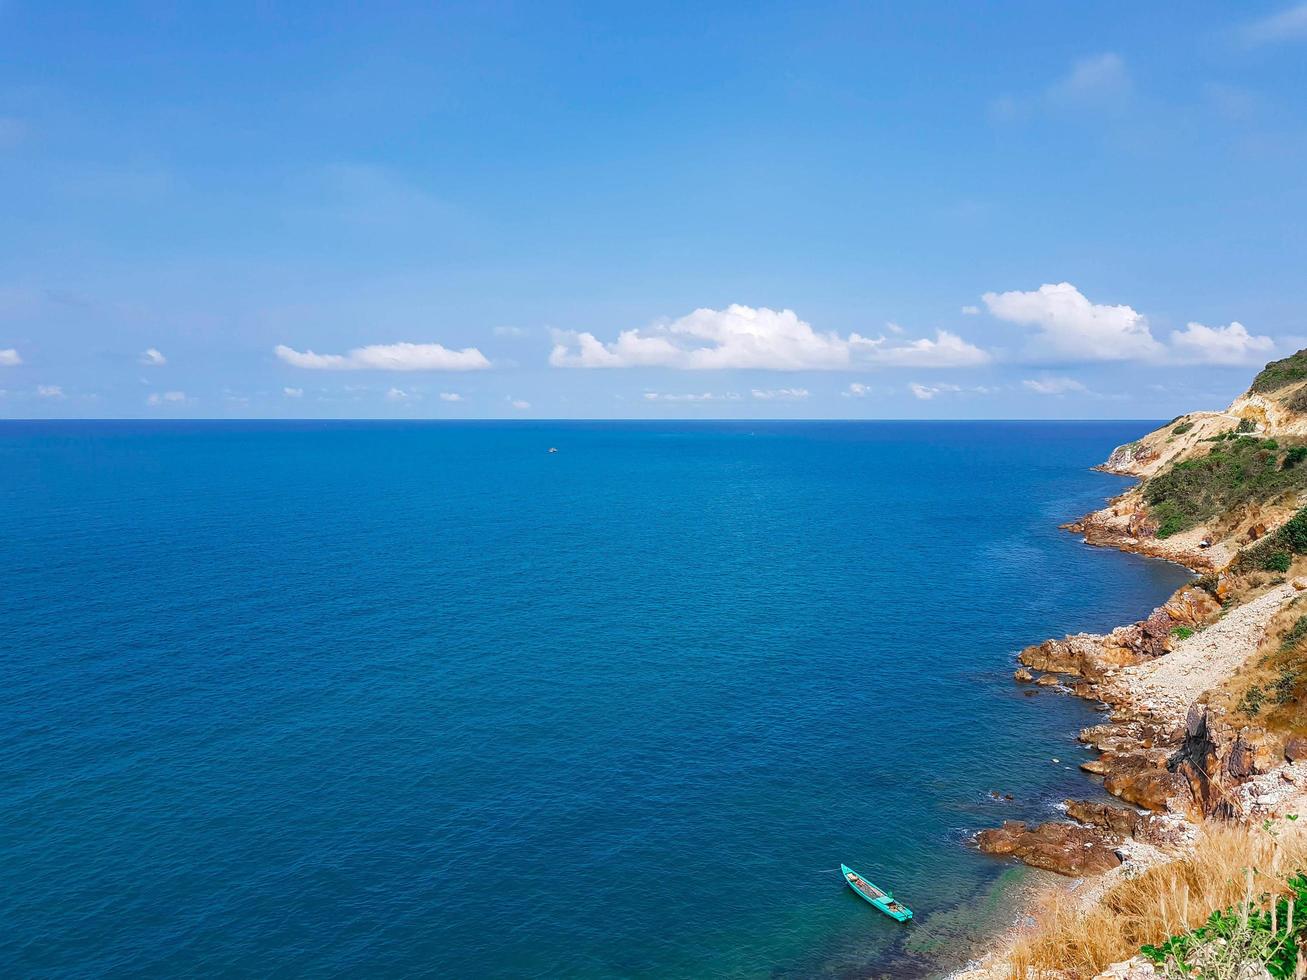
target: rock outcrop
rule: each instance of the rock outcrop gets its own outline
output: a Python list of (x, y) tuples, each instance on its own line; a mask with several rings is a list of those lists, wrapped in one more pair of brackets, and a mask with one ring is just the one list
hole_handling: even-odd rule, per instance
[(1173, 814), (1146, 813), (1106, 801), (1067, 800), (1064, 805), (1068, 816), (1075, 822), (1051, 821), (1032, 826), (1022, 821), (1006, 821), (999, 827), (982, 831), (975, 838), (981, 852), (1016, 858), (1031, 866), (1069, 876), (1098, 874), (1118, 866), (1140, 845), (1165, 851), (1185, 846), (1192, 838), (1192, 825)]
[(1001, 827), (982, 831), (977, 835), (976, 842), (982, 852), (998, 855), (1011, 855), (1031, 866), (1070, 876), (1101, 873), (1119, 865), (1121, 860), (1114, 851), (1121, 842), (1120, 836), (1101, 828), (1056, 821), (1031, 826), (1021, 821), (1006, 821)]
[(1238, 785), (1251, 777), (1268, 773), (1279, 765), (1284, 750), (1258, 726), (1236, 727), (1230, 724), (1222, 713), (1206, 705), (1194, 704), (1188, 712), (1184, 738), (1168, 764), (1168, 770), (1184, 780), (1189, 793), (1186, 811), (1195, 818), (1210, 816), (1235, 817), (1244, 816), (1242, 805), (1234, 792)]
[(1100, 827), (1122, 837), (1133, 836), (1140, 823), (1140, 814), (1136, 810), (1103, 801), (1079, 801), (1067, 800), (1065, 806), (1068, 816), (1079, 823), (1088, 826)]
[(1045, 641), (1026, 648), (1019, 655), (1019, 661), (1028, 668), (1048, 672), (1055, 672), (1097, 681), (1116, 668), (1134, 665), (1165, 654), (1171, 647), (1173, 632), (1177, 626), (1193, 626), (1220, 607), (1205, 591), (1187, 588), (1164, 605), (1154, 610), (1147, 619), (1117, 628), (1105, 635), (1083, 633)]

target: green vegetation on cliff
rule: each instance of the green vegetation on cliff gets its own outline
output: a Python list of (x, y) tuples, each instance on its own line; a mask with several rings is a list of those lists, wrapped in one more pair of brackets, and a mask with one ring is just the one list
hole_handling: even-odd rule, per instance
[(1302, 454), (1294, 447), (1282, 453), (1278, 441), (1225, 433), (1206, 455), (1182, 461), (1143, 484), (1143, 496), (1158, 524), (1157, 537), (1164, 538), (1188, 529), (1242, 504), (1267, 501), (1286, 492), (1307, 489), (1307, 467), (1298, 467)]
[(1270, 362), (1254, 379), (1249, 390), (1254, 393), (1263, 393), (1273, 391), (1302, 380), (1307, 380), (1307, 348), (1282, 359)]
[(1307, 508), (1303, 508), (1273, 534), (1240, 551), (1231, 565), (1231, 570), (1237, 574), (1259, 570), (1283, 573), (1288, 572), (1295, 555), (1307, 554)]

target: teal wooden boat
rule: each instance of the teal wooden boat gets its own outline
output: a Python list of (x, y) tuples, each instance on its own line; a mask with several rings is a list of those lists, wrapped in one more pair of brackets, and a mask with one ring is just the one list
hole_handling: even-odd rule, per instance
[(849, 886), (861, 897), (887, 915), (901, 922), (911, 919), (913, 914), (911, 910), (893, 898), (892, 894), (881, 890), (845, 865), (841, 865), (841, 870)]

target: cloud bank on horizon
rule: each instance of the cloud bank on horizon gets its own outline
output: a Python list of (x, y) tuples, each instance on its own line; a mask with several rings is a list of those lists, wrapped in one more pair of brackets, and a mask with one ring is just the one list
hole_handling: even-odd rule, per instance
[(491, 367), (490, 361), (477, 348), (471, 347), (453, 351), (437, 343), (417, 343), (401, 342), (392, 344), (378, 344), (352, 349), (346, 354), (318, 354), (311, 350), (299, 351), (285, 345), (277, 345), (273, 351), (279, 359), (294, 367), (311, 370), (444, 371), (484, 370)]
[(734, 304), (723, 310), (701, 308), (679, 318), (657, 322), (652, 328), (623, 330), (615, 341), (604, 343), (589, 332), (555, 330), (549, 364), (566, 368), (613, 368), (658, 367), (688, 370), (758, 370), (777, 371), (842, 370), (874, 364), (907, 367), (964, 367), (987, 363), (989, 355), (946, 330), (937, 331), (935, 337), (900, 343), (851, 333), (844, 337), (834, 332), (819, 333), (789, 309), (779, 311)]
[[(987, 313), (995, 321), (1027, 329), (1012, 349), (984, 349), (943, 328), (932, 336), (906, 340), (898, 324), (887, 324), (887, 332), (872, 338), (856, 332), (819, 331), (793, 311), (733, 304), (722, 310), (700, 308), (680, 317), (659, 319), (647, 328), (628, 328), (606, 343), (589, 331), (553, 330), (547, 362), (554, 369), (649, 369), (668, 372), (813, 373), (946, 369), (955, 373), (1003, 364), (1067, 366), (1127, 362), (1158, 365), (1252, 366), (1276, 354), (1277, 346), (1270, 336), (1252, 334), (1238, 320), (1216, 328), (1192, 320), (1165, 341), (1155, 338), (1147, 316), (1126, 304), (1095, 303), (1068, 281), (1027, 290), (989, 291), (980, 296), (983, 306), (963, 305), (961, 314), (973, 318)], [(277, 344), (272, 351), (278, 361), (298, 371), (446, 373), (494, 370), (495, 364), (476, 347), (453, 349), (431, 341), (364, 345), (336, 355)], [(1024, 379), (1012, 388), (1043, 396), (1098, 395), (1076, 377), (1047, 375)], [(905, 388), (917, 401), (930, 401), (942, 395), (992, 395), (1002, 386), (910, 381)], [(646, 392), (641, 395), (644, 402), (694, 404), (743, 401), (739, 392)], [(812, 394), (807, 387), (750, 387), (748, 397), (757, 402), (805, 402)], [(144, 401), (151, 409), (183, 407), (193, 402), (182, 390), (150, 391)], [(425, 399), (421, 389), (387, 386), (382, 396), (389, 405), (412, 405)], [(832, 392), (848, 399), (872, 396), (874, 387), (855, 380)], [(140, 365), (163, 369), (170, 361), (153, 346), (138, 355)], [(0, 349), (0, 366), (18, 367), (26, 362), (16, 348)], [(37, 385), (37, 397), (64, 400), (62, 385)], [(462, 393), (440, 391), (435, 399), (448, 405), (466, 402)], [(282, 397), (299, 401), (306, 395), (303, 386), (283, 385)], [(504, 399), (517, 413), (531, 408), (529, 401), (509, 396)], [(529, 331), (495, 332), (521, 340)]]
[[(548, 362), (554, 368), (608, 369), (651, 368), (691, 371), (845, 371), (878, 368), (974, 368), (1000, 360), (1022, 363), (1125, 361), (1243, 365), (1276, 351), (1271, 337), (1252, 334), (1238, 321), (1214, 328), (1189, 320), (1184, 330), (1172, 330), (1168, 344), (1154, 338), (1147, 316), (1124, 304), (1093, 303), (1069, 281), (1025, 291), (987, 292), (980, 297), (994, 320), (1034, 328), (1021, 350), (1013, 355), (994, 354), (943, 328), (918, 339), (818, 331), (792, 311), (732, 304), (723, 310), (700, 308), (680, 317), (659, 319), (651, 327), (623, 329), (613, 341), (604, 342), (588, 331), (553, 330)], [(309, 370), (434, 372), (488, 370), (493, 363), (475, 346), (455, 351), (435, 342), (402, 342), (359, 347), (342, 354), (323, 354), (279, 344), (273, 349), (277, 358), (292, 367)], [(141, 361), (156, 366), (167, 362), (157, 350), (149, 349)], [(979, 315), (978, 307), (962, 307), (970, 315)]]

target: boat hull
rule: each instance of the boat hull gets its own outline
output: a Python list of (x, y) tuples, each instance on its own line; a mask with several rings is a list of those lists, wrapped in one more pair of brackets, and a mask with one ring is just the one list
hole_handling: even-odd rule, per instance
[[(849, 887), (861, 898), (886, 915), (900, 922), (905, 922), (911, 919), (913, 915), (912, 911), (900, 902), (896, 901), (890, 893), (881, 891), (873, 885), (865, 878), (846, 866), (841, 865), (841, 870)], [(865, 884), (881, 894), (870, 895), (856, 884), (854, 879), (859, 879)]]

